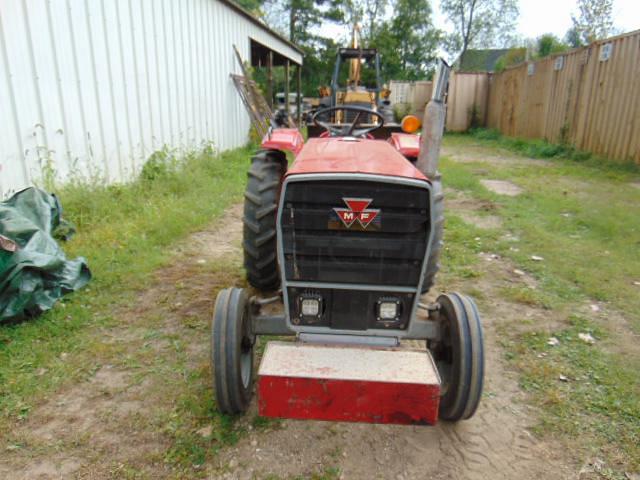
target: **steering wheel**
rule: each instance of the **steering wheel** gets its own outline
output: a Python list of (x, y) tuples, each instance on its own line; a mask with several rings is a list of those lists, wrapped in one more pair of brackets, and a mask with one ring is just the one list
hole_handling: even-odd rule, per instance
[[(381, 128), (384, 124), (384, 117), (378, 112), (371, 109), (360, 107), (344, 105), (340, 105), (323, 109), (318, 111), (313, 115), (312, 120), (314, 124), (326, 130), (331, 137), (342, 137), (346, 136), (359, 137), (363, 137), (369, 133)], [(337, 111), (352, 112), (356, 112), (356, 116), (351, 123), (339, 124), (334, 124), (324, 121), (317, 118)], [(360, 123), (360, 119), (363, 114), (374, 115), (379, 119), (379, 123), (370, 127), (360, 128), (356, 128)]]

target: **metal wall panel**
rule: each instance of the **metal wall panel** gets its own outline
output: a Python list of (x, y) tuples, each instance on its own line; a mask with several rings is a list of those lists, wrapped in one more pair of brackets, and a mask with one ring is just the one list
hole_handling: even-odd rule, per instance
[(184, 152), (209, 144), (221, 150), (237, 147), (247, 142), (249, 119), (229, 77), (229, 73), (240, 73), (232, 49), (234, 43), (247, 60), (251, 38), (298, 63), (302, 62), (301, 53), (221, 0), (8, 0), (0, 3), (0, 198), (31, 184), (41, 184), (49, 177), (61, 183), (68, 180), (118, 182), (130, 180), (154, 151), (165, 147)]

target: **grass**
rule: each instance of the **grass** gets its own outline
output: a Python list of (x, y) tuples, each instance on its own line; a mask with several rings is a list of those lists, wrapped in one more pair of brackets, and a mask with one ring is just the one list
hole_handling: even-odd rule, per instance
[(605, 158), (593, 154), (587, 151), (581, 151), (568, 144), (562, 144), (551, 143), (542, 139), (526, 139), (503, 136), (497, 129), (475, 129), (464, 135), (482, 141), (484, 144), (495, 147), (504, 148), (513, 152), (532, 158), (539, 158), (546, 159), (557, 158), (570, 160), (594, 167), (600, 167), (604, 162), (607, 166), (604, 170), (617, 171), (638, 172), (638, 166), (631, 162), (613, 162)]
[[(561, 300), (576, 300), (585, 296), (598, 300), (611, 302), (624, 312), (634, 326), (635, 332), (640, 332), (640, 290), (634, 282), (640, 281), (640, 272), (637, 253), (640, 246), (640, 189), (631, 186), (640, 173), (620, 171), (617, 166), (608, 167), (601, 164), (597, 167), (561, 160), (555, 161), (544, 167), (534, 164), (512, 162), (505, 165), (497, 165), (486, 162), (467, 164), (453, 162), (445, 158), (442, 162), (446, 185), (471, 194), (479, 200), (492, 202), (497, 205), (497, 212), (505, 222), (505, 228), (516, 233), (520, 239), (518, 252), (508, 249), (512, 244), (500, 240), (493, 246), (497, 252), (506, 254), (541, 279), (545, 287)], [(482, 176), (510, 181), (524, 188), (525, 193), (516, 197), (507, 197), (493, 193), (484, 188), (480, 182)], [(447, 140), (449, 145), (471, 147), (485, 144), (470, 138), (456, 136)], [(531, 255), (542, 255), (546, 261), (536, 262), (531, 260)], [(481, 168), (481, 175), (473, 173)]]
[[(517, 286), (505, 286), (500, 293), (509, 301), (547, 309), (550, 315), (562, 320), (561, 327), (551, 333), (561, 341), (558, 347), (547, 345), (549, 333), (544, 326), (527, 330), (506, 328), (501, 332), (508, 358), (521, 372), (521, 385), (531, 393), (533, 402), (544, 409), (538, 432), (558, 434), (596, 457), (605, 457), (611, 469), (602, 474), (607, 478), (623, 478), (624, 469), (640, 470), (640, 355), (638, 351), (623, 352), (609, 329), (630, 329), (629, 334), (640, 334), (640, 285), (640, 263), (638, 255), (640, 244), (640, 190), (631, 185), (640, 177), (638, 168), (592, 160), (580, 162), (563, 154), (553, 155), (553, 160), (545, 164), (524, 160), (492, 161), (491, 157), (505, 156), (505, 149), (530, 157), (550, 157), (552, 152), (543, 143), (509, 140), (486, 131), (468, 135), (451, 135), (444, 140), (450, 150), (474, 151), (476, 158), (488, 157), (485, 161), (465, 163), (443, 158), (442, 167), (444, 185), (462, 191), (480, 202), (491, 202), (496, 207), (492, 213), (500, 216), (504, 227), (502, 232), (469, 229), (484, 249), (508, 258), (520, 269), (532, 275), (539, 285), (534, 289)], [(508, 180), (523, 188), (524, 193), (516, 197), (498, 195), (484, 188), (481, 178)], [(601, 301), (615, 325), (609, 326), (607, 321), (582, 318), (575, 311), (595, 301)], [(479, 249), (467, 240), (453, 248), (462, 248), (461, 258), (470, 261), (468, 268), (476, 268), (474, 254)], [(455, 219), (447, 224), (447, 244), (460, 241), (460, 227)], [(591, 333), (596, 339), (595, 346), (578, 339), (578, 333)], [(543, 261), (532, 261), (532, 255), (544, 257)], [(568, 382), (559, 381), (560, 375), (567, 376)], [(512, 239), (504, 238), (507, 231)]]
[(95, 370), (95, 362), (86, 360), (103, 353), (116, 356), (121, 345), (105, 345), (89, 335), (90, 327), (104, 327), (118, 323), (115, 313), (135, 300), (138, 291), (146, 285), (152, 272), (167, 263), (171, 258), (169, 247), (188, 234), (209, 224), (231, 204), (241, 199), (250, 152), (247, 148), (217, 155), (209, 150), (177, 160), (163, 153), (151, 163), (153, 168), (145, 168), (137, 181), (126, 185), (105, 186), (95, 185), (70, 185), (57, 191), (63, 205), (65, 217), (77, 226), (78, 234), (63, 247), (70, 258), (81, 255), (87, 258), (94, 277), (87, 288), (66, 297), (47, 313), (30, 321), (0, 329), (0, 425), (26, 418), (35, 402), (63, 385), (90, 376)]
[[(636, 332), (640, 332), (640, 287), (634, 284), (640, 275), (637, 252), (640, 245), (640, 190), (630, 185), (640, 176), (632, 167), (607, 164), (571, 156), (559, 149), (547, 165), (525, 161), (460, 163), (444, 158), (442, 164), (445, 184), (491, 206), (491, 214), (501, 216), (504, 229), (488, 230), (470, 226), (454, 215), (448, 215), (442, 277), (447, 283), (483, 277), (480, 252), (496, 252), (536, 278), (537, 289), (508, 285), (500, 293), (511, 302), (542, 308), (564, 320), (552, 334), (560, 340), (559, 346), (546, 345), (550, 333), (543, 328), (501, 332), (507, 358), (521, 371), (521, 385), (545, 411), (537, 430), (563, 436), (595, 456), (603, 455), (614, 468), (606, 475), (615, 479), (624, 468), (639, 469), (640, 367), (636, 358), (606, 347), (614, 338), (607, 325), (576, 315), (575, 307), (599, 299), (617, 316), (624, 316)], [(54, 391), (94, 375), (102, 358), (133, 372), (134, 379), (155, 378), (158, 385), (148, 395), (171, 400), (169, 406), (150, 408), (134, 429), (152, 428), (170, 444), (158, 462), (169, 464), (187, 477), (200, 476), (202, 466), (223, 446), (235, 443), (246, 427), (216, 412), (206, 365), (191, 365), (186, 339), (157, 327), (162, 319), (146, 314), (135, 325), (145, 331), (134, 356), (122, 342), (104, 343), (94, 334), (124, 321), (117, 314), (132, 305), (155, 271), (171, 262), (171, 245), (210, 223), (231, 204), (241, 198), (250, 151), (243, 149), (219, 155), (207, 151), (178, 161), (163, 151), (153, 157), (137, 182), (115, 187), (71, 185), (59, 191), (66, 217), (78, 226), (78, 235), (64, 247), (69, 257), (84, 255), (95, 276), (87, 289), (64, 298), (53, 310), (32, 321), (0, 328), (0, 430), (29, 417), (32, 407)], [(449, 136), (445, 142), (448, 148), (478, 149), (489, 156), (509, 150), (548, 158), (554, 150), (538, 142), (511, 142), (489, 132), (468, 136)], [(239, 280), (240, 266), (223, 261), (190, 273), (187, 279), (204, 276), (224, 284)], [(480, 182), (483, 177), (513, 181), (526, 191), (518, 197), (503, 197), (486, 190)], [(165, 301), (172, 306), (192, 289), (188, 279), (173, 283)], [(145, 477), (139, 465), (114, 465), (114, 475), (129, 478)], [(203, 323), (179, 314), (180, 321), (201, 339), (205, 334)], [(253, 418), (250, 426), (258, 431), (280, 428), (280, 422)], [(340, 478), (339, 468), (320, 469), (311, 478)], [(578, 333), (590, 333), (597, 341), (593, 346), (579, 340)], [(517, 249), (504, 237), (505, 229), (518, 238)], [(165, 345), (162, 355), (151, 347), (158, 343)], [(531, 261), (531, 254), (545, 257), (543, 262)], [(482, 290), (468, 292), (483, 300)], [(202, 435), (202, 428), (211, 426), (210, 432)], [(558, 381), (561, 374), (569, 381)]]
[[(627, 364), (624, 358), (598, 347), (598, 343), (606, 339), (608, 335), (607, 329), (579, 316), (573, 315), (568, 318), (569, 326), (552, 333), (561, 342), (556, 346), (551, 346), (547, 343), (549, 337), (538, 332), (529, 333), (513, 340), (506, 340), (505, 345), (512, 361), (523, 373), (521, 384), (524, 389), (532, 393), (536, 403), (542, 406), (545, 411), (537, 428), (541, 432), (550, 431), (562, 434), (566, 439), (579, 439), (579, 443), (586, 446), (591, 458), (606, 458), (608, 465), (612, 466), (611, 478), (624, 478), (622, 472), (627, 468), (635, 472), (640, 466), (640, 430), (638, 426), (640, 411), (638, 372)], [(578, 337), (582, 333), (589, 333), (597, 340), (595, 345), (587, 344)], [(561, 376), (567, 381), (560, 381)]]

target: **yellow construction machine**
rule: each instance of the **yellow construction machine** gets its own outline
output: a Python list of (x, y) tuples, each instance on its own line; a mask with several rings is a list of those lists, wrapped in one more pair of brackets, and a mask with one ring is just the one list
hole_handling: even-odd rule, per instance
[[(382, 82), (380, 70), (380, 56), (375, 48), (362, 48), (360, 40), (359, 27), (355, 26), (353, 30), (351, 46), (347, 48), (339, 48), (336, 59), (330, 87), (323, 86), (319, 88), (320, 96), (320, 109), (342, 106), (360, 107), (378, 112), (384, 119), (384, 127), (375, 131), (375, 135), (385, 139), (392, 131), (401, 131), (400, 124), (395, 123), (392, 109), (389, 100), (390, 90)], [(330, 118), (318, 117), (322, 120), (338, 124), (353, 121), (354, 111), (335, 111)], [(308, 136), (318, 136), (324, 130), (312, 124), (308, 124)], [(360, 119), (374, 124), (380, 120), (373, 114)]]

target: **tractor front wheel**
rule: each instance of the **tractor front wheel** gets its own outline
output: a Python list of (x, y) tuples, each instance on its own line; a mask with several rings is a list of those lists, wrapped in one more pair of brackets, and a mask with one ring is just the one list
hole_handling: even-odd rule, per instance
[(442, 420), (457, 421), (471, 418), (477, 409), (482, 394), (484, 373), (484, 351), (481, 321), (476, 305), (472, 298), (458, 293), (439, 295), (437, 302), (439, 309), (437, 314), (441, 332), (438, 340), (428, 340), (427, 346), (430, 350), (437, 367), (442, 383), (439, 416)]
[(211, 331), (211, 368), (216, 399), (219, 410), (226, 414), (233, 414), (244, 413), (248, 407), (253, 393), (253, 368), (255, 336), (252, 334), (249, 313), (249, 304), (245, 290), (237, 288), (229, 288), (221, 291), (217, 297), (214, 312)]

